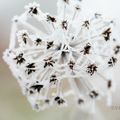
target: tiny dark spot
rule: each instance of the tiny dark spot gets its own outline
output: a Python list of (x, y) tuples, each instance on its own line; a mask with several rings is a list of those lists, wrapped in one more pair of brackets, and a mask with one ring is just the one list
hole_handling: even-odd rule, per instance
[(62, 44), (61, 42), (57, 48), (57, 50), (60, 50), (62, 46)]
[(18, 19), (15, 19), (14, 22), (17, 23), (18, 21)]
[(39, 104), (36, 103), (34, 107), (35, 109), (39, 110)]
[(62, 0), (66, 3), (69, 4), (69, 0)]
[(61, 55), (64, 59), (66, 56), (69, 52), (63, 51), (62, 51)]
[(36, 71), (34, 68), (35, 68), (35, 63), (31, 63), (26, 66), (27, 70), (26, 71), (28, 75)]
[(84, 100), (82, 99), (78, 99), (78, 104), (80, 104), (84, 103)]
[(74, 38), (76, 37), (72, 36), (72, 40), (76, 39)]
[(57, 97), (56, 96), (54, 100), (57, 102), (58, 105), (60, 105), (65, 103), (65, 100), (64, 100), (58, 96)]
[(35, 42), (35, 43), (37, 46), (41, 44), (42, 40), (39, 38), (37, 38)]
[(58, 96), (57, 97), (56, 96), (54, 100), (57, 102), (58, 105), (60, 105), (65, 103), (65, 100), (64, 100)]
[(49, 104), (51, 102), (49, 101), (51, 100), (47, 99), (46, 98), (45, 103)]
[(35, 93), (31, 90), (29, 91), (31, 95), (32, 94)]
[(85, 47), (83, 48), (85, 49), (79, 52), (83, 52), (84, 54), (85, 55), (90, 53), (91, 46), (90, 43), (87, 43)]
[(66, 55), (70, 52), (65, 50), (68, 50), (68, 46), (67, 48), (65, 44), (62, 49), (63, 49), (61, 55), (64, 59), (66, 56)]
[(99, 94), (95, 91), (91, 91), (89, 95), (91, 98), (97, 98)]
[(25, 59), (23, 57), (23, 53), (20, 54), (13, 59), (16, 60), (17, 64), (21, 64), (25, 62)]
[(52, 75), (50, 78), (50, 83), (52, 83), (56, 84), (57, 80), (58, 82), (56, 75)]
[(107, 84), (108, 88), (110, 88), (112, 87), (112, 81), (110, 79), (108, 82), (108, 86)]
[(80, 7), (78, 6), (74, 7), (77, 9), (75, 10), (80, 10)]
[(97, 13), (95, 13), (95, 18), (101, 17), (101, 14)]
[(67, 30), (68, 26), (67, 20), (63, 20), (65, 21), (62, 21), (62, 27), (63, 29)]
[(28, 36), (27, 33), (24, 33), (22, 36), (22, 37), (24, 44), (28, 44), (27, 43)]
[(97, 66), (94, 64), (90, 64), (89, 66), (88, 64), (87, 71), (90, 75), (93, 75), (97, 70)]
[(69, 68), (73, 70), (73, 68), (75, 64), (73, 61), (71, 61), (69, 63), (68, 62)]
[(109, 67), (113, 67), (116, 63), (117, 62), (117, 58), (113, 57), (109, 59), (111, 60), (108, 61), (108, 65)]
[(54, 44), (53, 45), (54, 42), (52, 40), (51, 42), (47, 42), (47, 49), (50, 49)]
[(114, 38), (113, 37), (113, 41), (116, 42), (116, 39)]
[(33, 8), (34, 7), (31, 7), (29, 13), (31, 13), (37, 15), (38, 13), (37, 7)]
[(85, 28), (89, 29), (90, 23), (87, 19), (85, 22), (84, 20), (84, 24), (81, 26), (87, 27)]
[(58, 105), (64, 104), (66, 102), (62, 99), (60, 99), (57, 101)]
[(120, 45), (117, 45), (114, 49), (114, 53), (117, 54), (120, 52)]
[(47, 21), (50, 22), (48, 21), (52, 22), (56, 22), (56, 18), (49, 15), (47, 15)]
[(53, 68), (53, 65), (55, 62), (52, 57), (47, 58), (49, 59), (44, 59), (45, 62), (44, 67), (45, 68), (48, 66), (52, 66)]
[(54, 101), (55, 100), (56, 101), (60, 99), (60, 97), (59, 96), (55, 97)]
[(43, 87), (43, 85), (42, 85), (36, 84), (38, 85), (34, 85), (30, 87), (30, 89), (37, 90), (37, 92), (40, 92)]
[(110, 35), (112, 32), (111, 33), (111, 28), (107, 28), (109, 29), (105, 30), (102, 34), (105, 40), (106, 41), (110, 40)]

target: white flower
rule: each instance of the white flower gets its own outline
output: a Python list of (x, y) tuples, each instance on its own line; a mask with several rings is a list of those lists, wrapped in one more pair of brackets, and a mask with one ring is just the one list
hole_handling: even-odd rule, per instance
[[(103, 95), (111, 97), (110, 95), (114, 86), (114, 81), (111, 76), (111, 74), (119, 56), (120, 48), (120, 44), (119, 37), (116, 32), (115, 27), (115, 22), (109, 19), (104, 19), (101, 15), (96, 13), (93, 17), (89, 18), (84, 16), (84, 19), (81, 15), (82, 11), (81, 6), (81, 2), (77, 0), (58, 0), (57, 7), (58, 5), (58, 15), (54, 16), (47, 13), (44, 14), (39, 8), (39, 4), (35, 3), (31, 3), (25, 7), (26, 11), (21, 16), (17, 17), (17, 21), (13, 21), (13, 24), (11, 36), (11, 42), (8, 50), (4, 54), (4, 58), (10, 67), (11, 70), (19, 82), (24, 94), (26, 95), (33, 108), (37, 109), (38, 111), (57, 104), (60, 106), (69, 104), (70, 99), (67, 98), (71, 95), (73, 99), (77, 100), (77, 104), (81, 105), (89, 102), (101, 97)], [(29, 15), (34, 19), (38, 20), (43, 25), (46, 30), (46, 34), (37, 28), (28, 23)], [(18, 24), (25, 27), (23, 29), (17, 29)], [(110, 105), (110, 100), (112, 99), (108, 99)], [(67, 85), (66, 89), (63, 88)]]

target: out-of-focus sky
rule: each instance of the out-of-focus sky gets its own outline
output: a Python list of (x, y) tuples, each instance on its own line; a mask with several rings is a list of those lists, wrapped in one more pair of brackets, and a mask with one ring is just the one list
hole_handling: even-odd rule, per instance
[[(21, 91), (17, 82), (13, 76), (12, 75), (7, 65), (3, 62), (2, 57), (2, 52), (8, 47), (9, 41), (9, 36), (11, 23), (11, 19), (14, 15), (18, 15), (22, 13), (24, 10), (24, 6), (30, 2), (33, 2), (33, 0), (5, 0), (0, 0), (0, 120), (50, 120), (69, 120), (72, 109), (68, 108), (62, 109), (58, 109), (56, 108), (37, 113), (33, 111), (32, 110), (29, 104), (24, 96), (22, 96)], [(115, 18), (119, 18), (120, 20), (120, 1), (118, 0), (83, 0), (83, 10), (85, 11), (85, 15), (90, 15), (95, 12), (103, 13), (104, 15), (109, 16)], [(34, 0), (35, 1), (41, 4), (41, 9), (45, 12), (49, 12), (53, 14), (56, 14), (56, 1), (58, 0)], [(113, 111), (106, 108), (105, 109), (103, 104), (103, 114), (106, 118), (106, 120), (111, 118), (111, 120), (120, 120), (120, 116), (119, 113), (120, 111)], [(115, 97), (120, 99), (119, 90)], [(118, 68), (120, 68), (119, 66), (116, 67), (118, 74), (120, 73)], [(114, 77), (118, 80), (119, 80), (119, 75), (118, 77)], [(120, 102), (116, 103), (118, 105), (120, 105)]]

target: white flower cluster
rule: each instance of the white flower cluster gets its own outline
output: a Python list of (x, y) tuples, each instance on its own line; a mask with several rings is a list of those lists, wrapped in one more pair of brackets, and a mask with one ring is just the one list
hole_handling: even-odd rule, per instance
[[(120, 50), (120, 43), (118, 34), (115, 28), (116, 23), (112, 20), (106, 18), (104, 19), (101, 14), (96, 14), (90, 18), (86, 17), (82, 18), (81, 15), (82, 12), (81, 5), (82, 4), (80, 0), (58, 0), (57, 7), (58, 5), (58, 12), (57, 16), (53, 16), (47, 13), (43, 13), (40, 9), (39, 4), (35, 3), (31, 3), (25, 7), (26, 11), (22, 15), (14, 17), (12, 24), (11, 36), (10, 45), (8, 49), (4, 53), (4, 59), (9, 66), (13, 74), (17, 79), (22, 89), (24, 95), (26, 95), (33, 108), (39, 111), (54, 105), (65, 106), (70, 103), (71, 99), (69, 96), (73, 96), (72, 98), (80, 105), (84, 104), (90, 101), (93, 101), (100, 96), (106, 96), (110, 97), (111, 92), (113, 89), (113, 80), (111, 74), (113, 68), (117, 61)], [(35, 27), (30, 22), (30, 20), (34, 20), (39, 21), (40, 25), (44, 26), (45, 32), (39, 29), (39, 25)], [(110, 104), (110, 100), (112, 99), (108, 99), (108, 104)]]

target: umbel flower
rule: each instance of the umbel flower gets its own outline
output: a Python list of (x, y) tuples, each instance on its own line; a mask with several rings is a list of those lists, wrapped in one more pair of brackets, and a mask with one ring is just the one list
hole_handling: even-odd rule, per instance
[[(71, 103), (72, 99), (80, 106), (87, 103), (91, 101), (94, 103), (96, 99), (106, 96), (109, 98), (107, 102), (110, 106), (111, 102), (111, 93), (114, 87), (114, 80), (111, 75), (114, 67), (118, 59), (120, 50), (120, 43), (117, 31), (115, 27), (115, 22), (109, 18), (103, 18), (101, 14), (96, 13), (90, 18), (80, 15), (82, 14), (81, 1), (79, 0), (58, 0), (57, 5), (58, 9), (57, 12), (57, 16), (50, 15), (49, 13), (43, 13), (40, 9), (39, 4), (35, 3), (31, 3), (25, 7), (25, 11), (22, 15), (14, 17), (12, 24), (11, 36), (9, 48), (5, 51), (3, 57), (6, 62), (9, 66), (13, 74), (17, 79), (22, 89), (23, 93), (27, 98), (31, 104), (33, 108), (39, 111), (54, 105), (65, 106)], [(32, 20), (38, 21), (39, 23), (36, 27), (33, 25)], [(40, 30), (39, 26), (43, 26), (45, 28)]]

